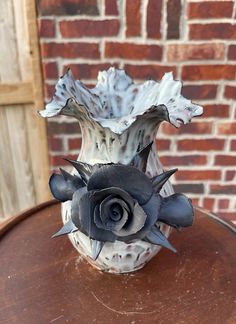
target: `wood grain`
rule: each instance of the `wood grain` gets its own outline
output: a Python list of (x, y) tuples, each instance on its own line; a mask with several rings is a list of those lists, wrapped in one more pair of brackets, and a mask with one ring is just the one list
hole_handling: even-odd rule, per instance
[(34, 97), (32, 83), (30, 82), (24, 82), (20, 83), (0, 84), (0, 105), (11, 105), (25, 103), (33, 103), (34, 101)]
[(32, 74), (34, 89), (34, 107), (31, 106), (31, 111), (26, 114), (27, 122), (27, 128), (30, 135), (28, 139), (29, 141), (29, 153), (33, 162), (32, 165), (35, 187), (35, 194), (37, 203), (40, 203), (51, 198), (48, 185), (49, 171), (49, 167), (48, 146), (46, 132), (46, 123), (45, 119), (41, 118), (37, 115), (37, 110), (42, 109), (44, 106), (41, 64), (39, 48), (38, 33), (37, 27), (36, 6), (35, 1), (31, 0), (25, 0), (25, 14), (27, 21), (29, 40), (29, 46), (31, 58)]
[(37, 26), (34, 0), (8, 0), (0, 2), (0, 25), (1, 47), (0, 59), (1, 63), (0, 76), (0, 129), (1, 137), (4, 139), (0, 145), (0, 178), (1, 182), (0, 199), (0, 220), (13, 215), (19, 211), (49, 199), (50, 197), (48, 186), (49, 168), (47, 140), (45, 121), (38, 116), (37, 117), (36, 108), (42, 108), (43, 104), (43, 100), (42, 79), (37, 34)]
[(13, 215), (15, 212), (15, 210), (19, 210), (19, 199), (16, 186), (16, 173), (14, 167), (12, 158), (12, 154), (10, 142), (10, 131), (8, 127), (7, 118), (7, 113), (5, 108), (0, 110), (0, 129), (2, 134), (4, 134), (1, 139), (0, 144), (0, 184), (1, 188), (0, 193), (1, 197), (0, 201), (2, 205), (0, 209), (4, 212), (0, 216), (2, 220), (9, 215)]
[[(28, 136), (31, 136), (27, 132), (25, 125), (26, 117), (26, 110), (24, 106), (17, 105), (19, 106), (16, 110), (14, 107), (9, 106), (6, 111), (8, 128), (10, 131), (9, 135), (9, 139), (12, 156), (13, 167), (15, 171), (16, 176), (16, 180), (15, 184), (11, 184), (11, 187), (16, 186), (17, 192), (19, 199), (19, 205), (20, 211), (36, 204), (32, 167), (33, 162), (28, 152)], [(12, 205), (14, 206), (14, 201), (12, 201)]]

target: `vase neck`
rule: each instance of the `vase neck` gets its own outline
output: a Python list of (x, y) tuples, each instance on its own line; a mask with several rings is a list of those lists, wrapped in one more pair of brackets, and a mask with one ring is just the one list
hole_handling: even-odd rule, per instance
[[(136, 153), (151, 142), (155, 140), (157, 131), (160, 123), (158, 123), (154, 120), (141, 120), (141, 119), (133, 124), (125, 132), (120, 135), (114, 133), (108, 128), (103, 128), (97, 124), (92, 124), (89, 122), (85, 121), (81, 123), (82, 141), (82, 145), (80, 154), (78, 158), (79, 160), (90, 164), (101, 163), (117, 163), (128, 164), (132, 160)], [(163, 168), (160, 162), (155, 144), (154, 144), (150, 152), (148, 160), (146, 173), (150, 178), (163, 172)], [(167, 182), (163, 188), (162, 192), (164, 196), (169, 195), (173, 193), (173, 189), (169, 181)]]
[[(142, 121), (135, 123), (123, 133), (119, 135), (114, 133), (108, 128), (103, 128), (98, 125), (90, 124), (85, 121), (81, 123), (82, 141), (82, 145), (79, 157), (80, 160), (91, 164), (100, 163), (111, 163), (109, 162), (117, 163), (128, 164), (132, 159), (136, 153), (151, 142), (155, 140), (156, 133), (158, 128), (157, 124), (153, 122)], [(156, 150), (153, 145), (153, 151)]]

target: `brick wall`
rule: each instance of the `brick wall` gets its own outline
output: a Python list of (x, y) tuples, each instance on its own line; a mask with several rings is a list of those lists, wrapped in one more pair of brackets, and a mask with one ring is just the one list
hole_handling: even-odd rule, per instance
[[(179, 167), (174, 181), (176, 190), (187, 193), (198, 204), (236, 221), (236, 119), (236, 85), (235, 81), (236, 63), (236, 2), (232, 1), (142, 0), (38, 0), (39, 29), (45, 85), (45, 97), (47, 101), (52, 95), (56, 80), (70, 65), (75, 76), (90, 86), (96, 83), (97, 72), (102, 69), (106, 69), (111, 65), (124, 69), (139, 82), (149, 78), (160, 79), (165, 71), (173, 71), (176, 78), (184, 81), (183, 94), (205, 107), (204, 118), (197, 118), (193, 123), (178, 130), (165, 123), (159, 132), (160, 141), (158, 147), (165, 168)], [(48, 120), (48, 135), (52, 168), (56, 168), (64, 163), (61, 157), (68, 154), (75, 159), (79, 152), (81, 140), (77, 121), (61, 117)]]

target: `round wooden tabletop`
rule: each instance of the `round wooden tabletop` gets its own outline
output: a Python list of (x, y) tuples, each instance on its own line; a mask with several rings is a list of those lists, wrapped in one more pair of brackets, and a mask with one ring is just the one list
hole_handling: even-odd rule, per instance
[(220, 221), (212, 215), (198, 209), (195, 210), (196, 219), (193, 227), (185, 229), (180, 232), (173, 231), (170, 240), (180, 253), (176, 254), (164, 249), (141, 270), (135, 273), (119, 275), (113, 275), (100, 272), (87, 263), (76, 251), (66, 237), (51, 239), (50, 237), (61, 227), (60, 212), (60, 205), (53, 201), (34, 208), (9, 221), (0, 228), (0, 260), (1, 264), (0, 285), (0, 323), (38, 324), (53, 323), (131, 323), (188, 323), (215, 323), (236, 323), (236, 241), (235, 228)]

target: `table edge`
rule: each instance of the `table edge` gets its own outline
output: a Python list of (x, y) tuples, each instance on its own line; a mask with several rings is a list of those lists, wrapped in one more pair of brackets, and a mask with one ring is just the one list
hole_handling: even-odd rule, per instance
[(2, 223), (0, 225), (0, 239), (8, 232), (12, 229), (18, 224), (25, 219), (46, 208), (60, 203), (60, 202), (55, 199), (40, 203), (42, 204), (40, 204), (25, 210), (26, 211), (21, 212), (18, 214), (12, 217), (11, 217)]
[(212, 212), (208, 210), (198, 206), (194, 206), (194, 209), (203, 213), (208, 217), (212, 219), (218, 223), (232, 231), (235, 235), (236, 233), (236, 225), (232, 222), (231, 222), (223, 217), (220, 217), (215, 214)]

